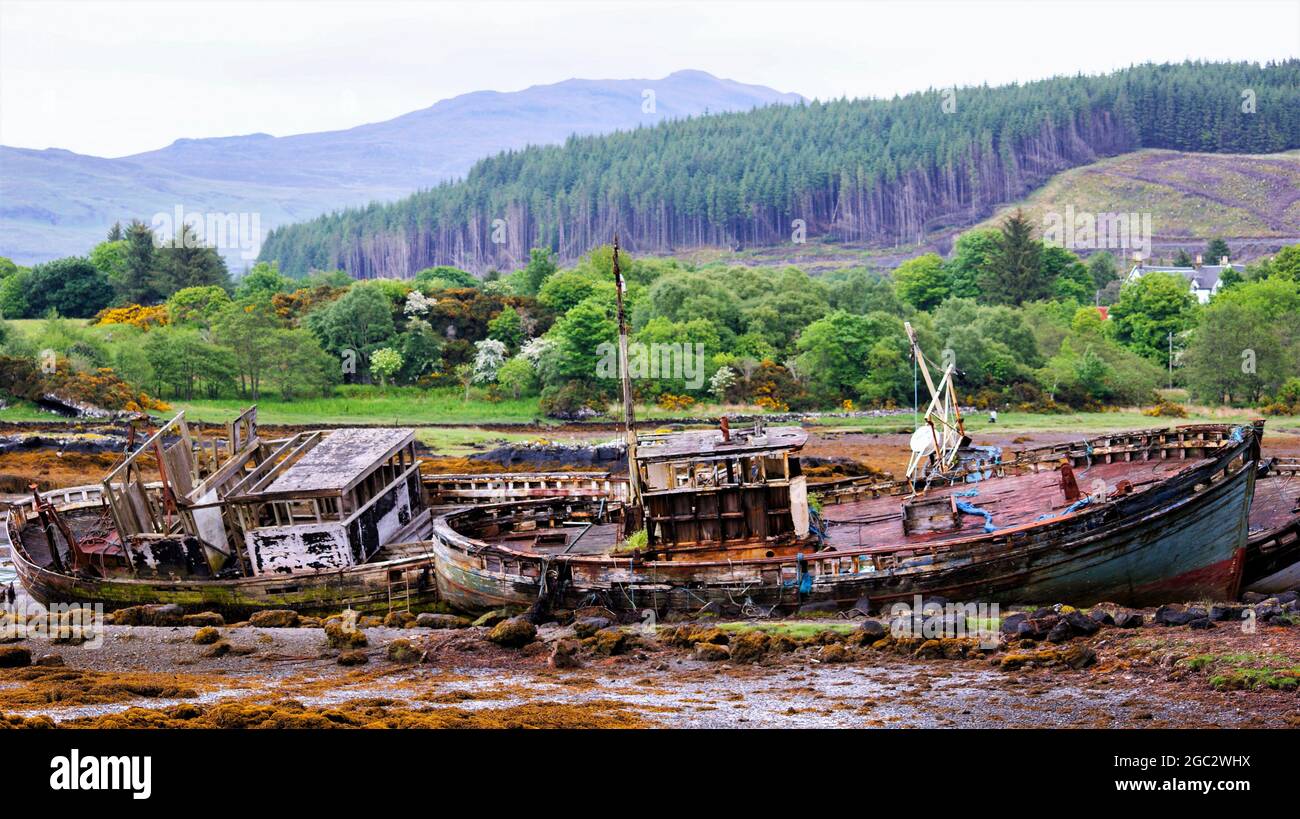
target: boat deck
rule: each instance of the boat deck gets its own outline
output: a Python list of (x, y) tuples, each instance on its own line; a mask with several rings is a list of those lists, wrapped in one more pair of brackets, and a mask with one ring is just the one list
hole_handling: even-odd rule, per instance
[[(961, 527), (950, 531), (904, 534), (902, 523), (902, 504), (907, 496), (887, 494), (871, 497), (823, 505), (822, 516), (827, 525), (827, 549), (889, 551), (914, 545), (933, 544), (982, 534), (986, 519), (978, 514), (962, 514)], [(1060, 486), (1060, 473), (1052, 469), (1039, 472), (933, 489), (925, 497), (945, 497), (954, 493), (974, 491), (978, 494), (959, 498), (991, 513), (993, 526), (1002, 529), (1032, 523), (1041, 518), (1061, 514), (1069, 505)], [(472, 534), (483, 541), (522, 553), (554, 555), (605, 555), (619, 540), (618, 524), (600, 524), (506, 531), (495, 535)], [(1081, 494), (1095, 492), (1095, 481), (1103, 481), (1111, 494), (1122, 479), (1131, 482), (1135, 494), (1184, 470), (1191, 469), (1210, 460), (1192, 458), (1122, 462), (1096, 465), (1074, 472)]]
[(1293, 472), (1274, 472), (1257, 480), (1254, 499), (1251, 508), (1249, 526), (1251, 535), (1272, 530), (1287, 524), (1300, 515), (1300, 474)]
[[(961, 514), (961, 528), (939, 532), (903, 533), (901, 497), (894, 494), (823, 506), (822, 514), (827, 523), (827, 539), (830, 549), (851, 550), (862, 549), (887, 551), (912, 545), (933, 544), (979, 535), (984, 532), (985, 518), (977, 514)], [(1061, 514), (1070, 504), (1060, 486), (1060, 473), (1054, 470), (931, 489), (925, 497), (944, 497), (974, 490), (977, 495), (958, 498), (990, 513), (992, 525), (1000, 530), (1032, 523)], [(1180, 459), (1117, 462), (1076, 470), (1074, 475), (1082, 495), (1092, 494), (1096, 481), (1104, 481), (1107, 493), (1113, 493), (1121, 480), (1129, 481), (1137, 493), (1184, 470), (1205, 463), (1209, 459)]]

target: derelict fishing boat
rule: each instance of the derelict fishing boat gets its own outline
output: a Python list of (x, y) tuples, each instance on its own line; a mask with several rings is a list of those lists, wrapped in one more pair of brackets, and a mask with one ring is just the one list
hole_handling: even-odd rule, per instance
[(259, 438), (253, 407), (228, 426), (225, 439), (207, 442), (193, 436), (180, 413), (131, 453), (97, 486), (34, 495), (32, 504), (12, 509), (5, 526), (18, 579), (38, 603), (101, 603), (108, 609), (140, 604), (178, 604), (190, 610), (214, 610), (237, 619), (257, 610), (286, 608), (308, 613), (330, 613), (349, 607), (366, 612), (435, 602), (437, 595), (427, 541), (431, 519), (420, 477), (413, 430), (371, 428), (305, 432), (284, 440), (269, 441)]
[[(980, 463), (965, 474), (981, 481), (957, 481), (916, 496), (910, 480), (846, 487), (821, 495), (822, 515), (811, 511), (797, 454), (805, 439), (801, 430), (780, 427), (746, 434), (686, 433), (658, 443), (641, 439), (635, 461), (646, 526), (646, 545), (630, 549), (625, 542), (622, 509), (599, 512), (592, 501), (555, 499), (487, 505), (439, 516), (433, 527), (439, 590), (444, 600), (466, 610), (537, 603), (566, 608), (595, 604), (617, 609), (653, 609), (661, 614), (711, 609), (728, 614), (789, 612), (809, 604), (875, 608), (919, 594), (969, 602), (1046, 602), (1152, 604), (1174, 600), (1235, 598), (1240, 586), (1259, 439), (1256, 428), (1202, 425), (1102, 436), (1072, 445), (1027, 449), (995, 464)], [(1089, 497), (1078, 490), (1080, 479), (1098, 494)]]
[(1101, 436), (1082, 442), (1025, 450), (1006, 458), (993, 449), (970, 446), (956, 398), (952, 363), (936, 385), (909, 325), (907, 333), (932, 400), (912, 440), (907, 479), (821, 493), (822, 515), (814, 514), (798, 456), (807, 436), (797, 427), (730, 431), (725, 419), (717, 431), (636, 437), (633, 424), (616, 238), (614, 260), (630, 481), (627, 505), (597, 505), (589, 499), (569, 498), (490, 504), (441, 515), (432, 527), (439, 590), (444, 600), (467, 611), (503, 606), (577, 607), (596, 604), (613, 609), (758, 614), (786, 612), (811, 604), (868, 609), (926, 594), (965, 602), (1115, 602), (1133, 605), (1188, 599), (1231, 599), (1239, 593), (1262, 429), (1256, 426), (1200, 425)]
[(1261, 462), (1250, 517), (1250, 527), (1243, 574), (1243, 586), (1246, 590), (1262, 593), (1275, 593), (1300, 587), (1300, 458), (1271, 458)]

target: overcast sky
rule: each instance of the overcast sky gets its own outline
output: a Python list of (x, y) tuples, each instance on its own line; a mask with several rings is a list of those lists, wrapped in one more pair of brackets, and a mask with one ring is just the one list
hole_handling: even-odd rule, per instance
[(335, 129), (391, 118), (451, 96), (482, 89), (507, 91), (570, 78), (657, 78), (685, 67), (812, 97), (885, 96), (931, 87), (1034, 79), (1055, 74), (1096, 73), (1146, 61), (1277, 59), (1300, 56), (1300, 0), (1241, 2), (943, 2), (692, 2), (475, 3), (294, 1), (48, 2), (0, 0), (0, 144), (34, 148), (59, 147), (100, 156), (117, 156), (158, 148), (176, 139), (264, 132), (276, 135)]

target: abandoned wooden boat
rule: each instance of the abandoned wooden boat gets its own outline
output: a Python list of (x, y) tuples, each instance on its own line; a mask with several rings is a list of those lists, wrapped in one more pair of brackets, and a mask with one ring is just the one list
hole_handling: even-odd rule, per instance
[(35, 494), (32, 504), (12, 510), (5, 526), (18, 579), (38, 603), (102, 603), (107, 610), (137, 604), (177, 604), (191, 610), (214, 610), (239, 619), (256, 610), (286, 608), (308, 613), (330, 613), (349, 607), (365, 612), (433, 603), (437, 595), (428, 543), (431, 516), (420, 479), (412, 429), (341, 429), (300, 433), (282, 441), (265, 441), (258, 436), (255, 407), (228, 426), (225, 440), (206, 442), (191, 435), (182, 413), (161, 427), (96, 486), (79, 492)]
[(1242, 584), (1246, 590), (1265, 594), (1280, 592), (1300, 587), (1300, 458), (1270, 458), (1261, 463), (1251, 513)]
[(798, 456), (806, 437), (800, 429), (694, 432), (637, 439), (634, 493), (644, 508), (645, 539), (626, 537), (620, 507), (599, 508), (588, 499), (553, 499), (484, 505), (439, 516), (433, 527), (439, 593), (451, 604), (471, 611), (503, 605), (606, 606), (615, 609), (653, 609), (661, 614), (712, 609), (724, 613), (788, 612), (809, 604), (875, 608), (927, 594), (965, 602), (1045, 602), (1151, 604), (1188, 599), (1232, 599), (1239, 591), (1261, 431), (1256, 426), (1196, 425), (1099, 436), (1076, 443), (1033, 448), (988, 461), (963, 462), (922, 495), (912, 479), (846, 487), (821, 495), (821, 515), (811, 511)]

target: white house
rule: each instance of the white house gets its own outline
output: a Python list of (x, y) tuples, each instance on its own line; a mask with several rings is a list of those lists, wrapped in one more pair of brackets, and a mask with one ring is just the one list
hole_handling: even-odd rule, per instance
[(1150, 272), (1162, 272), (1180, 275), (1187, 279), (1191, 292), (1201, 304), (1205, 304), (1220, 289), (1222, 272), (1236, 267), (1225, 256), (1219, 265), (1201, 265), (1201, 256), (1197, 255), (1195, 267), (1163, 266), (1145, 264), (1139, 259), (1126, 278), (1125, 284), (1135, 281)]

